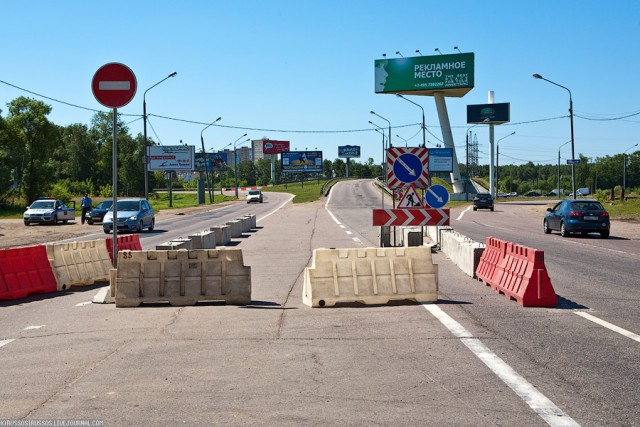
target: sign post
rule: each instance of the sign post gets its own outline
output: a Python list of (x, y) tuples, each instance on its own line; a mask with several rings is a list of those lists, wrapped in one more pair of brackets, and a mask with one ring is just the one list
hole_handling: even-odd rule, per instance
[(92, 89), (94, 96), (99, 103), (105, 107), (112, 108), (113, 118), (112, 178), (113, 200), (113, 267), (117, 268), (117, 197), (117, 109), (126, 105), (132, 100), (135, 95), (137, 88), (137, 81), (135, 75), (130, 68), (123, 64), (119, 63), (108, 63), (99, 68), (94, 75), (92, 81)]

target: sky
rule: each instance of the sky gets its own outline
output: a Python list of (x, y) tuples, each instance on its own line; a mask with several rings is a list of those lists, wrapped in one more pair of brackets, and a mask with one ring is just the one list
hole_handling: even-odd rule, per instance
[[(391, 122), (393, 146), (417, 146), (422, 143), (421, 109), (393, 95), (374, 93), (374, 60), (436, 54), (475, 53), (475, 87), (463, 97), (446, 97), (447, 109), (459, 162), (464, 162), (467, 130), (466, 105), (487, 103), (490, 90), (496, 103), (510, 103), (511, 123), (494, 127), (495, 141), (499, 141), (500, 165), (528, 163), (557, 164), (559, 150), (563, 165), (571, 156), (568, 91), (531, 76), (535, 73), (570, 89), (574, 106), (575, 158), (580, 154), (593, 159), (637, 150), (640, 139), (640, 3), (635, 0), (606, 2), (596, 1), (465, 1), (399, 0), (392, 2), (355, 0), (343, 1), (268, 0), (220, 1), (81, 1), (33, 2), (1, 0), (0, 28), (3, 36), (0, 76), (0, 114), (6, 118), (6, 104), (19, 96), (33, 97), (51, 105), (50, 121), (61, 126), (77, 123), (89, 125), (96, 111), (110, 111), (98, 103), (91, 90), (92, 75), (104, 64), (120, 61), (135, 72), (138, 87), (134, 100), (120, 109), (132, 135), (143, 134), (143, 94), (147, 104), (148, 136), (163, 145), (190, 144), (200, 151), (202, 134), (207, 150), (219, 150), (250, 139), (290, 140), (292, 150), (322, 150), (324, 159), (337, 159), (339, 145), (360, 145), (362, 162), (382, 160), (382, 137), (368, 121), (387, 128), (387, 122), (369, 113), (374, 111)], [(425, 110), (428, 148), (442, 143), (442, 132), (433, 96), (409, 96)], [(478, 142), (480, 164), (489, 164), (490, 146), (488, 125), (479, 125), (470, 130)], [(174, 71), (177, 75), (146, 91)], [(203, 128), (222, 116), (214, 126)]]

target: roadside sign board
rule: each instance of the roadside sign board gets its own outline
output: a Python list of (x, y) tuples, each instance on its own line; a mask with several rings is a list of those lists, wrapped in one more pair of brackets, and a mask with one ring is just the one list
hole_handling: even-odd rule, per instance
[(570, 165), (580, 164), (581, 162), (581, 160), (579, 159), (567, 159), (567, 164)]
[(94, 75), (92, 81), (92, 89), (94, 96), (99, 103), (106, 107), (113, 108), (119, 108), (125, 106), (134, 98), (137, 88), (137, 81), (135, 76), (131, 69), (125, 65), (120, 63), (108, 63), (99, 68)]
[(360, 158), (361, 154), (360, 150), (360, 146), (355, 146), (348, 145), (344, 146), (339, 146), (338, 149), (338, 157), (341, 158)]
[(449, 200), (449, 193), (447, 189), (443, 186), (438, 184), (434, 184), (427, 188), (425, 192), (425, 201), (428, 206), (432, 208), (441, 208), (447, 204)]
[(442, 226), (450, 224), (450, 209), (434, 209), (414, 208), (412, 209), (373, 209), (373, 226)]
[(290, 151), (290, 141), (266, 140), (262, 140), (262, 146), (264, 154), (276, 154)]
[(398, 203), (397, 208), (403, 209), (418, 208), (424, 208), (421, 198), (417, 193), (415, 186), (411, 184), (402, 197)]
[(206, 153), (206, 168), (205, 166), (204, 157), (202, 153), (195, 153), (194, 170), (202, 172), (207, 170), (210, 171), (226, 171), (228, 167), (229, 161), (229, 152), (224, 152)]
[(493, 104), (487, 104), (467, 105), (467, 124), (501, 124), (510, 122), (510, 103), (497, 103)]
[(152, 146), (148, 147), (149, 155), (149, 170), (154, 171), (162, 171), (166, 172), (171, 171), (193, 171), (195, 164), (194, 158), (195, 150), (194, 146), (177, 145), (179, 146)]
[(439, 172), (448, 173), (453, 172), (453, 148), (429, 148), (429, 158), (428, 167), (429, 173)]
[(411, 184), (414, 184), (416, 188), (427, 188), (429, 176), (428, 173), (429, 149), (422, 147), (394, 147), (387, 150), (387, 186), (392, 189), (407, 187)]
[(322, 151), (294, 151), (290, 152), (285, 152), (281, 153), (281, 167), (283, 173), (306, 173), (304, 172), (318, 173), (322, 173)]

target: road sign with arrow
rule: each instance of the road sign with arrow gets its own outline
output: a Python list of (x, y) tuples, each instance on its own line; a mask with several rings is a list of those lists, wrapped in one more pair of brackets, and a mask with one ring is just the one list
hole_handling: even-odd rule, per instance
[(387, 150), (387, 183), (388, 187), (393, 189), (407, 187), (412, 184), (417, 188), (424, 188), (428, 187), (428, 164), (429, 156), (427, 148), (419, 147), (394, 147)]
[(441, 208), (447, 204), (449, 200), (449, 192), (443, 185), (435, 184), (426, 189), (425, 194), (425, 201), (428, 206), (432, 208)]

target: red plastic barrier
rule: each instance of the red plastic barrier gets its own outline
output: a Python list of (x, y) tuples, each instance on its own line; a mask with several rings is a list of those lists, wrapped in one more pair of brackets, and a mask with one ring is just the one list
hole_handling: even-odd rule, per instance
[[(476, 275), (493, 289), (516, 301), (524, 307), (555, 307), (557, 303), (557, 298), (544, 263), (544, 251), (530, 248), (509, 242), (503, 241), (489, 237), (487, 243), (488, 255), (484, 261), (486, 250), (482, 257), (476, 272)], [(502, 258), (497, 259), (498, 253)]]
[[(131, 234), (131, 235), (119, 236), (117, 242), (118, 252), (121, 250), (142, 250), (138, 234)], [(113, 238), (106, 238), (106, 244), (112, 264), (113, 262)]]
[(57, 290), (57, 282), (52, 268), (48, 260), (46, 250), (46, 246), (41, 245), (27, 247), (4, 249), (0, 249), (0, 300), (5, 300), (23, 298), (30, 294), (56, 292)]

